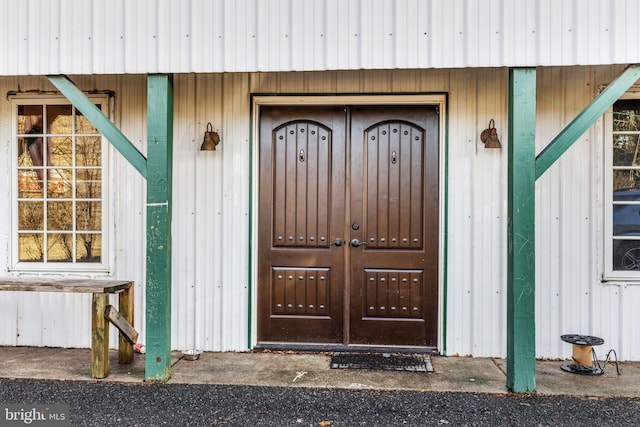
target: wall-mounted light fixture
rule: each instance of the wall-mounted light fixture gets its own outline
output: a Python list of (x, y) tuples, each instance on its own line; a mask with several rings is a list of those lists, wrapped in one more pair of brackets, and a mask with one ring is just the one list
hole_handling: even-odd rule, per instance
[(220, 137), (217, 132), (213, 131), (212, 125), (210, 122), (207, 124), (207, 128), (205, 132), (203, 141), (200, 148), (201, 151), (215, 151), (217, 146), (220, 141)]
[(491, 119), (488, 128), (482, 131), (480, 138), (486, 148), (501, 148), (501, 144), (497, 136), (497, 131), (495, 127), (494, 119)]

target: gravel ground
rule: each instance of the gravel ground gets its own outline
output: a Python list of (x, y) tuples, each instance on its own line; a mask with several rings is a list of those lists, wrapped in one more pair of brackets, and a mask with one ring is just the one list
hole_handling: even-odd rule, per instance
[(582, 398), (562, 396), (506, 395), (365, 390), (325, 389), (169, 384), (126, 384), (107, 382), (89, 382), (34, 380), (11, 380), (1, 379), (0, 384), (0, 400), (3, 404), (22, 403), (61, 403), (70, 405), (70, 418), (72, 426), (204, 426), (219, 425), (242, 426), (402, 426), (477, 426), (631, 426), (640, 424), (640, 398)]

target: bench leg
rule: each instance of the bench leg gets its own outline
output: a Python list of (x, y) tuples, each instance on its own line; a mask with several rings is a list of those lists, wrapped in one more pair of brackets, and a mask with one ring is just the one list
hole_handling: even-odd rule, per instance
[(92, 365), (91, 369), (93, 378), (106, 378), (109, 373), (109, 322), (104, 316), (105, 310), (109, 302), (109, 294), (99, 293), (94, 293), (92, 299), (92, 332), (91, 355)]
[[(134, 321), (134, 305), (133, 284), (132, 286), (120, 293), (119, 294), (119, 303), (118, 307), (120, 315), (133, 327)], [(128, 364), (133, 362), (133, 345), (126, 339), (122, 333), (119, 334), (118, 353), (118, 361), (122, 364)]]

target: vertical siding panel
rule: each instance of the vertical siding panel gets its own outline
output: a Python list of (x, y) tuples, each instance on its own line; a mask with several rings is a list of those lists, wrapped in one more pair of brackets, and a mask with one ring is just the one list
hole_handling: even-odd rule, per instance
[[(216, 110), (214, 118), (219, 124), (225, 125), (225, 106), (223, 101), (224, 97), (224, 75), (216, 75), (212, 82), (208, 83), (208, 91), (215, 94), (215, 99), (220, 101)], [(225, 246), (223, 238), (224, 217), (223, 214), (223, 196), (222, 185), (219, 185), (214, 194), (215, 196), (214, 212), (216, 219), (213, 224), (215, 236), (220, 236), (219, 243), (221, 247)], [(208, 295), (212, 295), (210, 301), (218, 301), (223, 302), (222, 296), (223, 268), (223, 258), (220, 252), (215, 257), (212, 266), (214, 270), (212, 275), (215, 288)], [(224, 313), (219, 308), (216, 312), (206, 311), (209, 317), (214, 317), (215, 321), (214, 338), (213, 344), (217, 346), (212, 348), (222, 348), (224, 332), (222, 328)], [(227, 171), (222, 168), (223, 162), (223, 157), (220, 157), (215, 169), (217, 173), (213, 178), (218, 182), (222, 184)], [(223, 137), (227, 133), (222, 133)], [(248, 196), (244, 199), (248, 200)]]
[[(506, 270), (506, 215), (502, 201), (506, 199), (506, 151), (510, 145), (507, 139), (507, 107), (505, 103), (508, 78), (507, 69), (477, 70), (476, 88), (477, 98), (476, 116), (473, 139), (477, 150), (476, 155), (477, 166), (474, 171), (473, 187), (474, 199), (473, 245), (476, 250), (473, 261), (474, 268), (473, 272), (474, 304), (478, 311), (474, 321), (474, 343), (473, 354), (488, 356), (504, 353), (506, 340), (506, 292), (504, 271)], [(499, 138), (503, 145), (503, 149), (485, 149), (479, 138), (481, 130), (487, 129), (490, 119), (494, 119)]]
[(448, 317), (445, 321), (447, 330), (447, 354), (472, 354), (473, 342), (473, 319), (476, 313), (472, 298), (474, 271), (474, 250), (470, 240), (474, 232), (472, 223), (474, 195), (472, 190), (473, 166), (476, 149), (476, 135), (475, 128), (472, 133), (468, 128), (475, 120), (463, 122), (462, 118), (473, 117), (474, 109), (469, 104), (471, 78), (470, 74), (452, 71), (450, 77), (449, 102), (448, 175), (448, 221), (449, 225), (448, 242), (448, 263), (447, 267), (448, 284), (446, 301)]
[(367, 78), (363, 78), (362, 84), (363, 92), (384, 93), (390, 92), (391, 88), (390, 80), (391, 71), (385, 70), (372, 70), (366, 73)]
[[(444, 4), (440, 2), (429, 2), (430, 11), (429, 12), (429, 26), (432, 32), (428, 35), (430, 48), (430, 58), (429, 62), (432, 66), (442, 62), (445, 55), (450, 54), (451, 52), (452, 43), (450, 39), (450, 33), (443, 30), (445, 28), (450, 28), (454, 24), (449, 21), (445, 21)], [(435, 39), (440, 39), (436, 44)]]
[[(114, 214), (115, 234), (113, 249), (115, 256), (113, 272), (116, 278), (130, 279), (135, 281), (134, 298), (135, 314), (134, 318), (136, 330), (140, 333), (139, 342), (145, 342), (145, 302), (146, 228), (146, 182), (125, 158), (112, 150), (112, 177), (111, 190), (115, 198)], [(146, 153), (146, 76), (118, 76), (114, 86), (116, 95), (114, 100), (115, 122), (129, 139), (142, 153)], [(102, 87), (98, 79), (97, 87)]]
[(249, 89), (251, 94), (269, 93), (273, 93), (276, 91), (277, 83), (277, 73), (250, 73), (250, 85)]
[[(10, 227), (13, 215), (10, 209), (12, 193), (12, 164), (11, 145), (7, 143), (0, 150), (0, 207), (0, 223), (5, 225), (0, 231), (0, 259), (8, 265), (10, 261), (11, 248)], [(0, 345), (17, 345), (19, 340), (18, 335), (21, 293), (13, 292), (3, 292), (0, 296), (0, 324), (4, 325), (0, 329)], [(5, 141), (10, 141), (12, 124), (11, 115), (11, 106), (9, 102), (0, 102), (0, 134)], [(18, 84), (18, 78), (1, 78), (0, 83), (0, 92), (5, 93), (13, 87), (14, 91)], [(0, 5), (4, 13), (8, 13), (17, 7), (16, 2), (7, 2)], [(4, 61), (0, 61), (0, 70), (8, 69), (9, 65)], [(0, 32), (7, 31), (9, 26), (3, 26)]]
[(618, 321), (620, 337), (616, 340), (609, 339), (602, 350), (602, 354), (609, 348), (619, 349), (619, 358), (626, 360), (638, 360), (640, 353), (640, 343), (637, 337), (637, 327), (640, 323), (640, 310), (638, 310), (637, 303), (640, 299), (640, 287), (631, 285), (624, 285), (621, 290), (621, 301), (623, 305), (621, 312), (619, 313), (606, 307), (601, 307), (604, 312), (609, 312), (609, 318)]
[(338, 71), (337, 78), (337, 82), (336, 93), (357, 93), (362, 91), (362, 73), (358, 71)]
[[(258, 1), (256, 5), (256, 34), (258, 40), (257, 45), (257, 62), (259, 70), (266, 71), (277, 70), (278, 59), (280, 54), (279, 50), (271, 48), (272, 44), (276, 43), (277, 37), (277, 33), (271, 30), (272, 25), (278, 28), (278, 16), (271, 16), (276, 11), (269, 6), (269, 2)], [(265, 17), (259, 20), (257, 17)]]
[(221, 349), (232, 350), (247, 349), (248, 303), (248, 206), (249, 144), (248, 125), (249, 121), (248, 74), (224, 74), (222, 87), (224, 112), (222, 127), (224, 138), (222, 143), (221, 160), (224, 167), (224, 173), (221, 177), (222, 193), (221, 209), (222, 213), (222, 226), (219, 244), (225, 247), (217, 253), (221, 258), (221, 275), (220, 316), (222, 335)]
[(419, 86), (419, 81), (420, 70), (404, 70), (399, 72), (390, 73), (390, 88), (391, 92), (400, 93), (405, 93), (414, 92)]
[[(589, 182), (588, 177), (580, 173), (574, 174), (574, 166), (580, 141), (576, 141), (557, 163), (557, 176), (559, 181), (555, 183), (558, 187), (560, 224), (559, 235), (554, 237), (559, 238), (560, 258), (555, 262), (563, 291), (563, 303), (562, 312), (564, 316), (559, 326), (560, 330), (576, 331), (584, 331), (589, 330), (588, 317), (584, 310), (589, 308), (588, 300), (585, 299), (585, 284), (575, 280), (580, 274), (571, 267), (580, 262), (576, 255), (581, 254), (589, 250), (588, 246), (579, 246), (584, 235), (571, 233), (580, 233), (579, 222), (584, 215), (580, 213), (581, 201), (579, 192), (589, 194), (590, 188), (581, 188), (581, 182)], [(576, 101), (576, 86), (565, 82), (574, 82), (578, 77), (574, 69), (566, 69), (564, 73), (565, 84), (555, 94), (561, 97), (561, 105), (572, 106), (576, 109), (569, 110), (565, 107), (558, 117), (561, 120), (555, 123), (556, 134), (576, 116), (578, 111)], [(547, 337), (551, 340), (551, 334)]]
[[(305, 70), (305, 64), (309, 57), (313, 57), (314, 52), (311, 40), (314, 24), (314, 20), (307, 6), (308, 2), (302, 2), (292, 1), (287, 5), (289, 34), (284, 35), (289, 41), (291, 56), (291, 69), (296, 70)], [(281, 13), (285, 10), (280, 9)]]
[[(172, 231), (173, 236), (198, 236), (195, 224), (196, 204), (196, 155), (199, 151), (196, 140), (196, 129), (202, 129), (202, 126), (197, 126), (193, 121), (196, 98), (195, 93), (195, 75), (187, 75), (174, 78), (174, 134), (187, 136), (183, 138), (177, 138), (173, 145), (173, 165), (174, 169), (173, 180), (173, 194), (178, 196), (173, 204)], [(194, 275), (196, 270), (195, 255), (196, 250), (194, 238), (174, 238), (172, 245), (172, 317), (172, 347), (180, 349), (195, 348), (194, 316), (195, 312), (195, 289), (196, 285)]]
[[(108, 71), (114, 68), (115, 57), (114, 56), (115, 51), (109, 42), (113, 34), (116, 16), (106, 11), (112, 8), (113, 4), (104, 2), (102, 3), (93, 2), (91, 5), (92, 13), (90, 19), (93, 32), (89, 37), (90, 43), (91, 64), (92, 68)], [(105, 30), (109, 27), (109, 31)]]
[(288, 73), (278, 73), (276, 91), (280, 93), (302, 93), (306, 92), (306, 84), (305, 73), (296, 73), (290, 72)]
[[(201, 152), (197, 157), (198, 170), (196, 183), (197, 221), (195, 241), (196, 251), (194, 262), (196, 271), (196, 311), (195, 316), (196, 344), (197, 348), (210, 349), (222, 349), (222, 337), (225, 333), (222, 329), (222, 254), (226, 247), (222, 234), (223, 221), (222, 214), (222, 188), (226, 171), (223, 157), (227, 141), (227, 133), (223, 123), (223, 114), (224, 108), (222, 90), (222, 75), (218, 74), (198, 76), (196, 92), (205, 96), (198, 96), (195, 121), (203, 128), (210, 121), (215, 130), (220, 130), (221, 141), (216, 152)], [(201, 144), (203, 132), (199, 130), (197, 134), (197, 145)], [(237, 300), (238, 305), (244, 303)]]
[[(36, 293), (18, 292), (17, 317), (16, 340), (16, 345), (21, 346), (44, 346), (42, 331), (44, 326), (42, 316), (42, 311), (43, 307), (40, 297), (44, 294)], [(65, 337), (58, 331), (56, 331), (57, 345), (62, 346), (65, 341)]]
[[(415, 52), (410, 52), (407, 46), (407, 56), (415, 55), (415, 65), (411, 62), (409, 62), (408, 67), (416, 67), (430, 68), (432, 64), (431, 60), (432, 40), (434, 36), (431, 24), (432, 20), (430, 18), (430, 2), (417, 1), (416, 13), (417, 25), (416, 29), (418, 37), (416, 41), (417, 51)], [(409, 39), (408, 34), (406, 39)]]
[[(559, 345), (555, 337), (548, 335), (546, 331), (557, 330), (564, 318), (563, 302), (566, 298), (565, 285), (561, 279), (560, 265), (561, 247), (553, 240), (561, 234), (560, 189), (558, 183), (558, 164), (550, 168), (536, 183), (536, 224), (541, 224), (536, 229), (536, 344), (536, 352), (538, 356), (545, 356), (550, 349)], [(564, 77), (561, 70), (542, 70), (538, 74), (536, 150), (539, 154), (562, 128), (558, 121), (562, 114), (562, 99), (557, 95), (562, 92), (561, 87)]]
[(305, 73), (306, 83), (305, 85), (307, 89), (308, 93), (313, 93), (317, 94), (326, 93), (336, 93), (336, 72), (326, 72), (322, 73), (312, 72)]

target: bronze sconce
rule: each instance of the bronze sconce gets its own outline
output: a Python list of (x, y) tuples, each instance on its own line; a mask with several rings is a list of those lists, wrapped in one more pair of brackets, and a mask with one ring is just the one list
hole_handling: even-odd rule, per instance
[(203, 141), (200, 148), (201, 151), (215, 151), (217, 146), (220, 141), (220, 137), (218, 132), (213, 131), (212, 124), (209, 122), (207, 125), (207, 129), (205, 132)]
[(497, 136), (497, 131), (495, 127), (494, 119), (491, 119), (488, 128), (482, 131), (480, 138), (486, 148), (501, 148), (501, 144)]

